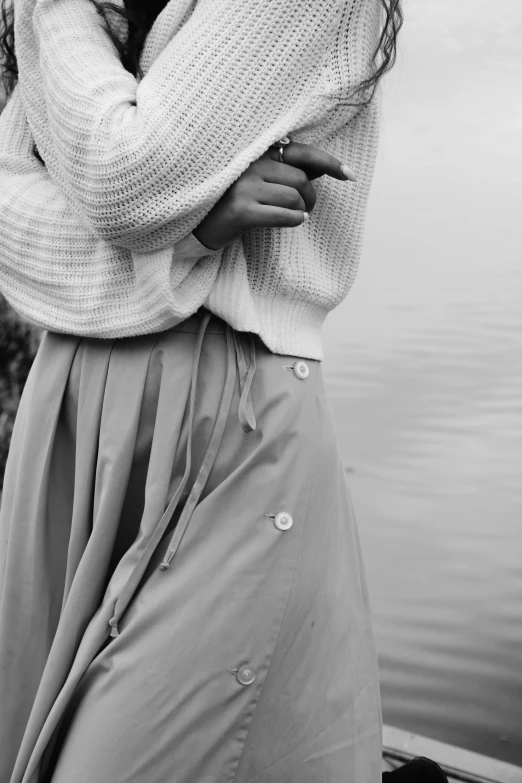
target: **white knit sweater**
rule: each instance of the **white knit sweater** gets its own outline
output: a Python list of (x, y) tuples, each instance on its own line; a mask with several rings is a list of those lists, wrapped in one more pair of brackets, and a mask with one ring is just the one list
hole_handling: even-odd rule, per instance
[[(14, 0), (19, 83), (0, 119), (0, 290), (23, 317), (48, 330), (104, 338), (124, 337), (168, 329), (204, 305), (238, 329), (258, 333), (269, 348), (278, 353), (322, 359), (321, 328), (326, 314), (346, 296), (354, 278), (362, 241), (364, 213), (371, 180), (378, 135), (378, 110), (373, 102), (368, 109), (353, 104), (352, 89), (369, 74), (381, 20), (378, 0), (171, 0), (155, 22), (142, 55), (144, 76), (139, 82), (123, 68), (90, 0)], [(275, 141), (287, 133), (296, 140), (317, 144), (346, 162), (358, 174), (356, 185), (326, 178), (316, 181), (317, 204), (308, 223), (295, 229), (254, 230), (221, 251), (201, 255), (201, 246), (189, 234), (237, 177)], [(35, 141), (46, 165), (42, 166), (32, 152)]]

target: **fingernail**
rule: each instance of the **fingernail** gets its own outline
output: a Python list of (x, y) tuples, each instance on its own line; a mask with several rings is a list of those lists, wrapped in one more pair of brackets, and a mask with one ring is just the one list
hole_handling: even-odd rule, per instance
[(308, 212), (304, 212), (303, 216), (304, 222), (307, 222), (309, 219), (309, 214)]
[(356, 181), (356, 176), (352, 170), (345, 164), (342, 164), (341, 169), (342, 172), (346, 179), (352, 181)]

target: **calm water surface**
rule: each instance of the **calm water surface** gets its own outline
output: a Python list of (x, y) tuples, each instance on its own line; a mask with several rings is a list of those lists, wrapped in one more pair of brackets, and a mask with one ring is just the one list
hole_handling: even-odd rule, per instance
[(360, 526), (371, 590), (381, 668), (385, 721), (522, 765), (522, 143), (522, 53), (522, 3), (518, 0), (407, 0), (401, 60), (386, 89), (382, 142), (369, 215), (365, 250), (357, 280), (348, 299), (327, 321), (325, 374), (339, 428), (341, 446)]

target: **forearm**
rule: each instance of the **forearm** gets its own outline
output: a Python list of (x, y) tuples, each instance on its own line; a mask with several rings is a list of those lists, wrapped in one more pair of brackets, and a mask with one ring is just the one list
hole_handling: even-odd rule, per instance
[[(170, 246), (193, 229), (239, 175), (279, 137), (298, 126), (323, 116), (333, 103), (313, 93), (321, 70), (317, 67), (334, 33), (340, 3), (332, 0), (319, 16), (312, 4), (259, 0), (254, 5), (227, 0), (199, 0), (192, 16), (175, 35), (140, 83), (124, 70), (89, 0), (71, 0), (67, 5), (46, 0), (17, 0), (17, 39), (19, 43), (20, 78), (30, 126), (52, 176), (91, 227), (103, 239), (124, 246), (148, 250)], [(250, 78), (246, 85), (241, 78), (247, 65)], [(31, 56), (33, 49), (39, 52), (39, 60)]]

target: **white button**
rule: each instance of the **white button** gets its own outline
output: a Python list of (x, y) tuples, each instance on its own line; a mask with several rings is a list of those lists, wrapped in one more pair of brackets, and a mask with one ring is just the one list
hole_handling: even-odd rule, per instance
[(276, 527), (280, 530), (285, 531), (291, 528), (293, 524), (293, 520), (290, 514), (286, 512), (279, 512), (274, 519), (274, 523)]
[(237, 679), (241, 684), (245, 685), (249, 685), (253, 683), (256, 677), (255, 669), (248, 665), (244, 665), (237, 671)]
[(302, 380), (306, 379), (309, 375), (310, 371), (308, 366), (306, 362), (299, 360), (294, 363), (293, 368), (294, 375), (299, 379)]

